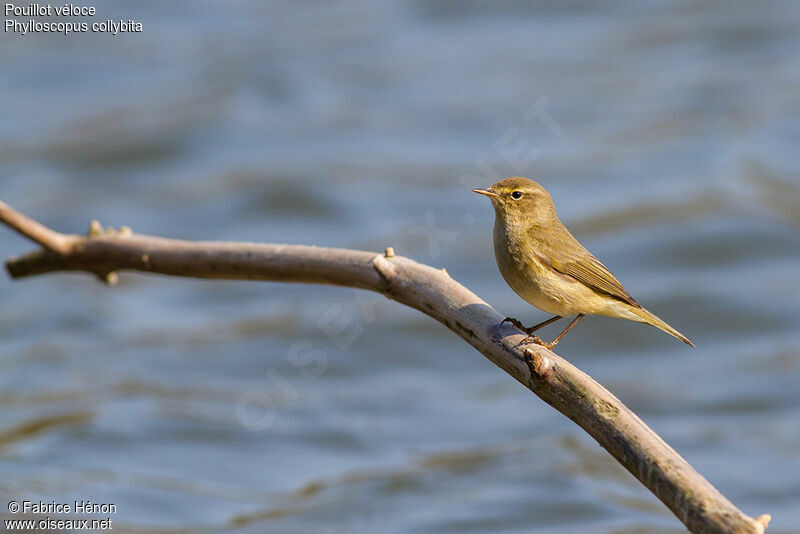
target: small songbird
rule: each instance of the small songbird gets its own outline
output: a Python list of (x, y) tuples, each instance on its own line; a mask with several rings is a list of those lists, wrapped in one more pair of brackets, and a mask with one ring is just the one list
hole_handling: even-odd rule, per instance
[[(496, 215), (493, 236), (495, 256), (501, 274), (510, 287), (527, 302), (555, 317), (529, 328), (524, 327), (518, 320), (508, 317), (502, 323), (509, 322), (527, 333), (536, 343), (552, 349), (578, 321), (588, 314), (605, 315), (649, 324), (670, 334), (691, 346), (695, 346), (689, 339), (640, 305), (602, 263), (583, 247), (559, 220), (550, 194), (535, 181), (521, 177), (513, 177), (497, 182), (487, 189), (473, 189), (474, 192), (487, 196), (491, 199)], [(563, 317), (578, 315), (555, 340), (548, 343), (533, 335), (535, 331)]]

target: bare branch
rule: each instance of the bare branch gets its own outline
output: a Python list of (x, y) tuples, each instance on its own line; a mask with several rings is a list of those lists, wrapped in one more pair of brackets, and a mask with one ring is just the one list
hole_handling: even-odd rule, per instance
[(59, 253), (67, 253), (78, 236), (69, 236), (53, 231), (40, 223), (15, 210), (0, 200), (0, 221), (16, 231), (25, 237), (39, 244), (46, 249)]
[(373, 290), (435, 318), (557, 410), (579, 425), (666, 505), (693, 533), (763, 533), (771, 517), (766, 514), (754, 519), (742, 513), (618, 399), (591, 378), (559, 356), (538, 345), (519, 345), (525, 336), (511, 325), (501, 326), (502, 315), (443, 271), (396, 255), (390, 248), (383, 254), (351, 250), (294, 245), (182, 241), (130, 233), (129, 229), (102, 232), (96, 223), (89, 237), (69, 236), (55, 232), (0, 203), (0, 221), (47, 248), (7, 261), (6, 266), (12, 279), (59, 271), (86, 271), (112, 283), (115, 271), (128, 270), (187, 277), (331, 284)]

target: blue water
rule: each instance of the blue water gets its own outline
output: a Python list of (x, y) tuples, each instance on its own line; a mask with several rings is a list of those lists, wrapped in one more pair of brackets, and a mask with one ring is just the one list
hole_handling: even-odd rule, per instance
[[(439, 2), (102, 2), (94, 19), (135, 20), (144, 24), (141, 34), (0, 34), (0, 199), (60, 231), (83, 233), (92, 219), (140, 232), (182, 238), (315, 244), (381, 251), (386, 247), (447, 271), (505, 314), (533, 323), (546, 318), (507, 288), (493, 263), (490, 203), (469, 190), (509, 175), (531, 175), (551, 191), (563, 222), (615, 273), (634, 297), (695, 341), (696, 351), (649, 327), (607, 318), (588, 318), (566, 337), (557, 351), (613, 391), (746, 514), (772, 513), (771, 533), (800, 532), (800, 158), (800, 8), (795, 2), (705, 2), (585, 3)], [(112, 289), (85, 275), (65, 274), (14, 282), (0, 277), (0, 502), (15, 500), (114, 502), (113, 529), (125, 532), (682, 532), (671, 513), (583, 432), (430, 318), (375, 295), (331, 287), (173, 279), (124, 273)], [(10, 257), (32, 249), (24, 239), (0, 228), (0, 257)]]

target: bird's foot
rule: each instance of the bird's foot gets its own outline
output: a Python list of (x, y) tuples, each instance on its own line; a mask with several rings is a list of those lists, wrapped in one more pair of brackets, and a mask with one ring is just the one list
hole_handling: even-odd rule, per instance
[(501, 326), (507, 322), (511, 323), (512, 325), (526, 333), (530, 338), (537, 327), (526, 327), (518, 320), (514, 318), (510, 317), (506, 317), (500, 324)]
[[(520, 330), (526, 333), (527, 337), (522, 340), (519, 345), (530, 343), (534, 343), (551, 350), (556, 346), (559, 340), (558, 339), (552, 342), (547, 342), (543, 340), (537, 335), (533, 333), (544, 325), (553, 321), (553, 319), (530, 327), (526, 327), (517, 319), (510, 317), (506, 317), (500, 324), (508, 322)], [(553, 318), (558, 319), (559, 317)]]
[(542, 339), (537, 335), (528, 335), (520, 344), (532, 343), (537, 344), (551, 350), (557, 345), (557, 341), (551, 342), (547, 342)]

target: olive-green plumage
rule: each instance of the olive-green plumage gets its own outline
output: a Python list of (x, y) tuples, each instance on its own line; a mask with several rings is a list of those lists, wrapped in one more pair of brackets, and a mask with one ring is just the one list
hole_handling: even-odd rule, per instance
[(496, 213), (494, 232), (494, 250), (500, 272), (510, 287), (524, 299), (543, 311), (560, 316), (591, 314), (605, 315), (650, 324), (693, 346), (691, 341), (666, 323), (639, 305), (607, 268), (578, 242), (558, 218), (552, 198), (544, 188), (532, 180), (515, 176), (498, 182), (487, 189), (473, 191), (490, 197)]

